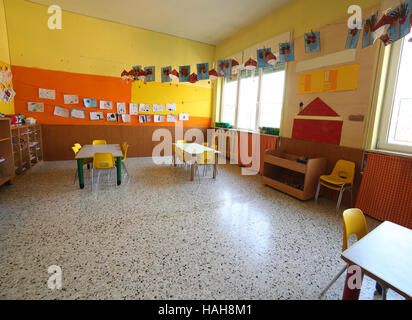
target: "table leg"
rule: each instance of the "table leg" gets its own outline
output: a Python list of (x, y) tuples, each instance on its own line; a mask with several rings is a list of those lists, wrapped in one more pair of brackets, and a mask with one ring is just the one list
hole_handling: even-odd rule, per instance
[(218, 155), (216, 152), (215, 156), (215, 160), (213, 172), (213, 179), (216, 179), (217, 171)]
[(117, 185), (120, 186), (122, 182), (122, 176), (121, 169), (122, 159), (121, 157), (117, 157), (116, 165), (117, 169)]
[(80, 189), (84, 189), (84, 180), (83, 163), (83, 159), (78, 159), (77, 161), (78, 171), (79, 183)]
[(195, 162), (192, 162), (191, 165), (191, 172), (190, 181), (194, 181), (194, 176)]
[(172, 150), (172, 157), (173, 161), (173, 165), (175, 168), (177, 164), (176, 163), (176, 151), (174, 150)]

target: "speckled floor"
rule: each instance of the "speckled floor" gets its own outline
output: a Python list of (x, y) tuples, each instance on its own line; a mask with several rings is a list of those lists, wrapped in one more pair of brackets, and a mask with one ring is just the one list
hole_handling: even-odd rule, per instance
[[(156, 166), (151, 159), (127, 159), (128, 168), (131, 176), (128, 182), (120, 187), (102, 185), (98, 191), (91, 192), (89, 185), (84, 191), (73, 185), (74, 161), (44, 163), (41, 167), (19, 179), (14, 185), (0, 187), (0, 299), (316, 299), (324, 286), (331, 280), (344, 264), (340, 258), (342, 235), (341, 218), (334, 211), (334, 203), (322, 198), (317, 206), (313, 201), (302, 202), (264, 186), (260, 176), (241, 176), (238, 166), (220, 166), (217, 181), (202, 177), (201, 181), (189, 182), (188, 173), (181, 169), (176, 171), (168, 165)], [(61, 266), (63, 274), (63, 289), (51, 291), (46, 284), (49, 277), (47, 268), (52, 265)], [(366, 276), (360, 299), (380, 299), (374, 292), (374, 282)], [(344, 276), (328, 292), (324, 299), (341, 299)], [(368, 218), (369, 229), (376, 227), (380, 223)], [(388, 299), (402, 298), (390, 290)]]

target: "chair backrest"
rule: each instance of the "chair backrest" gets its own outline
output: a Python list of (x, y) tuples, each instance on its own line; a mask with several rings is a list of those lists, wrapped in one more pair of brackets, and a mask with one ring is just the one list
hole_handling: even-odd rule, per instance
[(73, 145), (72, 149), (75, 155), (77, 155), (77, 153), (78, 153), (80, 149), (78, 147), (74, 146)]
[(93, 143), (93, 145), (103, 145), (107, 144), (106, 140), (94, 140)]
[(348, 246), (348, 240), (351, 235), (354, 234), (357, 236), (357, 241), (358, 241), (368, 234), (367, 226), (365, 217), (363, 213), (360, 209), (349, 209), (343, 212), (343, 224), (344, 228), (343, 233), (343, 251), (347, 250)]
[(82, 145), (78, 143), (75, 143), (74, 147), (75, 146), (76, 147), (80, 150), (82, 147)]
[(126, 160), (128, 148), (129, 146), (127, 142), (123, 142), (121, 146), (121, 148), (123, 155), (122, 161), (125, 161)]
[(353, 184), (355, 173), (355, 163), (353, 162), (348, 161), (344, 160), (339, 160), (336, 164), (331, 175), (338, 178), (343, 179), (349, 184)]
[(184, 144), (188, 142), (185, 140), (177, 140), (176, 144), (177, 143), (180, 144)]
[(114, 162), (112, 153), (96, 153), (94, 154), (93, 163), (93, 168), (98, 169), (106, 169), (114, 167)]

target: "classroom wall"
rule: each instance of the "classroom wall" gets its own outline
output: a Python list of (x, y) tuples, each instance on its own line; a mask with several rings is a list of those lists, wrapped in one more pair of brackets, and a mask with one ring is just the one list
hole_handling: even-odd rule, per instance
[[(50, 16), (47, 11), (47, 7), (21, 0), (3, 0), (5, 5), (10, 51), (10, 55), (17, 95), (15, 100), (16, 112), (38, 119), (40, 123), (81, 125), (90, 124), (90, 120), (63, 119), (53, 116), (54, 105), (69, 107), (62, 104), (63, 94), (76, 94), (83, 98), (92, 98), (116, 102), (155, 103), (178, 103), (178, 112), (189, 113), (191, 121), (184, 126), (210, 126), (212, 103), (212, 83), (202, 81), (196, 84), (183, 84), (175, 85), (156, 83), (136, 83), (132, 85), (120, 80), (120, 74), (124, 69), (129, 70), (135, 65), (156, 66), (156, 81), (161, 81), (161, 67), (170, 66), (177, 69), (179, 65), (191, 65), (194, 71), (196, 63), (211, 62), (215, 59), (215, 47), (197, 42), (71, 13), (63, 11), (63, 30), (50, 30), (47, 23)], [(56, 89), (57, 101), (47, 101), (38, 99), (38, 87), (48, 89)], [(45, 102), (45, 114), (27, 112), (27, 102)], [(112, 125), (104, 121), (99, 121), (96, 125)], [(132, 125), (139, 125), (135, 115)], [(81, 105), (72, 107), (85, 108)]]
[[(4, 69), (6, 68), (10, 68), (9, 43), (8, 42), (7, 29), (5, 13), (4, 6), (4, 0), (0, 0), (0, 36), (1, 34), (0, 41), (0, 68)], [(2, 100), (0, 102), (0, 112), (4, 114), (14, 114), (14, 100), (7, 104)], [(4, 89), (2, 85), (0, 85), (0, 89)], [(12, 83), (9, 85), (13, 86)]]
[[(282, 122), (281, 137), (293, 138), (293, 127), (295, 118), (301, 110), (299, 106), (301, 102), (306, 106), (315, 99), (319, 97), (335, 111), (343, 119), (343, 125), (339, 146), (362, 149), (364, 145), (364, 138), (367, 127), (377, 61), (376, 56), (380, 45), (379, 41), (369, 48), (362, 49), (362, 35), (360, 36), (354, 61), (346, 64), (358, 64), (360, 69), (357, 89), (348, 91), (299, 94), (298, 89), (299, 74), (296, 70), (297, 63), (309, 60), (345, 50), (346, 41), (348, 32), (347, 20), (350, 15), (347, 12), (349, 6), (355, 3), (346, 0), (338, 1), (316, 0), (310, 1), (298, 0), (253, 25), (246, 28), (217, 46), (216, 51), (217, 58), (229, 57), (250, 46), (288, 30), (293, 30), (294, 37), (295, 61), (287, 63), (286, 90)], [(320, 31), (320, 53), (305, 53), (304, 34), (312, 31)], [(380, 0), (361, 0), (356, 3), (363, 8), (363, 19), (367, 18), (379, 9)], [(348, 120), (351, 115), (364, 115), (363, 121), (356, 122)], [(338, 63), (321, 69), (326, 69), (343, 65)]]

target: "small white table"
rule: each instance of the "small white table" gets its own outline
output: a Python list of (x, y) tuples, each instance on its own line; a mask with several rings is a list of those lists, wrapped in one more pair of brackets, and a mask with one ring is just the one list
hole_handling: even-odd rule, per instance
[(88, 159), (93, 158), (96, 153), (111, 153), (116, 160), (117, 174), (117, 184), (121, 186), (121, 166), (123, 154), (119, 144), (107, 144), (105, 145), (86, 145), (82, 147), (75, 157), (77, 161), (78, 166), (79, 184), (81, 189), (84, 189), (84, 180), (83, 163), (83, 159)]
[(175, 167), (176, 165), (176, 149), (179, 149), (184, 153), (190, 154), (195, 161), (191, 161), (191, 175), (190, 180), (194, 182), (194, 169), (196, 164), (196, 160), (198, 156), (203, 154), (205, 152), (214, 152), (215, 156), (213, 175), (213, 179), (216, 179), (217, 168), (218, 156), (220, 152), (214, 149), (195, 143), (176, 143), (172, 144), (175, 146), (175, 151), (173, 155), (173, 163)]
[(403, 296), (407, 299), (412, 300), (412, 230), (403, 227), (390, 222), (384, 222), (370, 233), (342, 253), (342, 259), (350, 265), (356, 265), (360, 267), (364, 273), (385, 287), (393, 290)]

